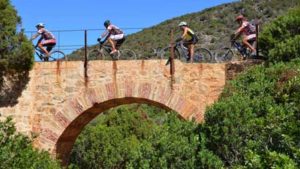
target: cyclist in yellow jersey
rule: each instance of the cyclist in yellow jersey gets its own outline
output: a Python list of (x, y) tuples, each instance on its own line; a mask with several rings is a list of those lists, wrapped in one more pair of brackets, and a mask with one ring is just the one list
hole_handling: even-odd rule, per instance
[(181, 37), (176, 40), (176, 42), (183, 41), (183, 45), (187, 47), (189, 52), (188, 54), (189, 58), (186, 60), (193, 62), (194, 51), (194, 47), (195, 45), (198, 41), (198, 39), (194, 32), (191, 28), (189, 28), (186, 22), (180, 22), (178, 26), (179, 26), (183, 33), (182, 33)]

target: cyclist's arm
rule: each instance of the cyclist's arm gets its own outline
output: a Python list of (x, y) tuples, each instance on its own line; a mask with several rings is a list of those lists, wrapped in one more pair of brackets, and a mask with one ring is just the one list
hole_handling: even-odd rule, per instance
[(40, 34), (38, 33), (34, 35), (30, 38), (30, 42), (31, 41), (37, 38)]
[(103, 41), (100, 42), (103, 43), (110, 37), (111, 33), (109, 31), (105, 31), (101, 36), (101, 38), (105, 37)]
[(183, 35), (182, 33), (181, 39), (184, 39), (188, 33), (188, 28), (186, 26), (184, 29)]

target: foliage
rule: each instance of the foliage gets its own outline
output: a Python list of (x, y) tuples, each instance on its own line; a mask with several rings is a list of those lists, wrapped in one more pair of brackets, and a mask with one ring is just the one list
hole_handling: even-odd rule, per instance
[(300, 164), (300, 147), (299, 143), (300, 135), (300, 71), (300, 61), (299, 59), (287, 64), (280, 63), (272, 65), (269, 67), (257, 66), (242, 74), (235, 80), (231, 82), (225, 90), (219, 102), (215, 104), (206, 112), (205, 122), (200, 128), (203, 132), (202, 139), (206, 140), (205, 147), (219, 157), (229, 168), (299, 168)]
[(143, 105), (133, 105), (115, 108), (104, 115), (100, 115), (97, 120), (91, 123), (82, 133), (77, 140), (72, 151), (71, 162), (81, 168), (168, 168), (197, 168), (198, 161), (197, 154), (199, 143), (197, 131), (197, 125), (193, 122), (187, 122), (179, 119), (172, 113), (165, 112), (160, 109)]
[(287, 14), (282, 16), (278, 18), (273, 22), (266, 26), (259, 39), (260, 46), (263, 50), (264, 55), (269, 56), (269, 60), (273, 62), (284, 61), (289, 61), (294, 58), (300, 57), (300, 5), (294, 9), (290, 10)]
[(20, 72), (27, 71), (31, 69), (33, 64), (33, 49), (30, 42), (26, 38), (22, 31), (18, 32), (16, 31), (17, 25), (21, 22), (21, 18), (17, 14), (17, 12), (11, 4), (9, 0), (0, 0), (0, 90), (4, 80), (4, 76), (8, 74), (12, 74)]
[(16, 133), (16, 130), (11, 118), (8, 118), (4, 121), (0, 121), (0, 169), (22, 169), (26, 168), (35, 169), (53, 169), (60, 168), (59, 164), (50, 158), (49, 154), (44, 151), (38, 151), (32, 147), (32, 141), (28, 137), (21, 135), (23, 134)]

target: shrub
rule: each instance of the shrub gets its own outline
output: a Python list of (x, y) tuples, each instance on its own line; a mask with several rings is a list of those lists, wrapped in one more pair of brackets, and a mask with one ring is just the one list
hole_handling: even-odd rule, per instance
[(299, 42), (300, 36), (300, 8), (299, 6), (287, 12), (287, 14), (280, 17), (265, 27), (259, 38), (259, 44), (262, 51), (264, 55), (268, 57), (271, 62), (286, 61), (290, 61), (291, 59), (299, 57), (300, 49), (300, 40)]
[(17, 133), (13, 122), (11, 118), (8, 118), (4, 121), (0, 121), (0, 169), (19, 169), (23, 168), (42, 169), (56, 169), (60, 168), (59, 163), (51, 159), (48, 153), (44, 151), (38, 151), (32, 147), (32, 141), (27, 137), (21, 134)]

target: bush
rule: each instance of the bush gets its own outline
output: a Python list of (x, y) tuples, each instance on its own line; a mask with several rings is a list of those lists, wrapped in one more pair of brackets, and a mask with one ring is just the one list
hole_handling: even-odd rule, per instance
[(205, 123), (200, 127), (203, 132), (202, 139), (206, 140), (205, 148), (217, 156), (222, 160), (226, 166), (234, 168), (299, 168), (300, 164), (300, 147), (299, 143), (300, 135), (300, 115), (300, 59), (297, 59), (292, 62), (287, 64), (279, 63), (266, 68), (263, 66), (257, 66), (242, 74), (235, 80), (229, 83), (222, 96), (219, 102), (210, 107), (205, 115)]
[(271, 62), (286, 61), (290, 61), (291, 59), (299, 57), (300, 49), (300, 12), (300, 8), (299, 6), (294, 9), (290, 10), (286, 15), (280, 17), (265, 27), (259, 38), (259, 44), (262, 51), (264, 55), (268, 57)]
[(0, 121), (0, 169), (21, 169), (25, 168), (38, 169), (56, 169), (60, 168), (59, 163), (51, 159), (48, 153), (44, 151), (38, 151), (32, 147), (32, 141), (27, 137), (21, 134), (16, 133), (16, 130), (13, 123), (11, 118), (8, 118), (4, 121)]
[[(173, 113), (169, 113), (157, 108), (144, 105), (142, 106), (125, 106), (113, 109), (107, 114), (101, 116), (84, 130), (77, 140), (73, 149), (71, 160), (72, 164), (81, 168), (168, 168), (197, 168), (202, 163), (199, 158), (204, 157), (204, 151), (198, 155), (199, 141), (197, 126), (194, 122), (187, 122), (180, 119)], [(214, 166), (213, 163), (206, 162), (203, 166)]]

